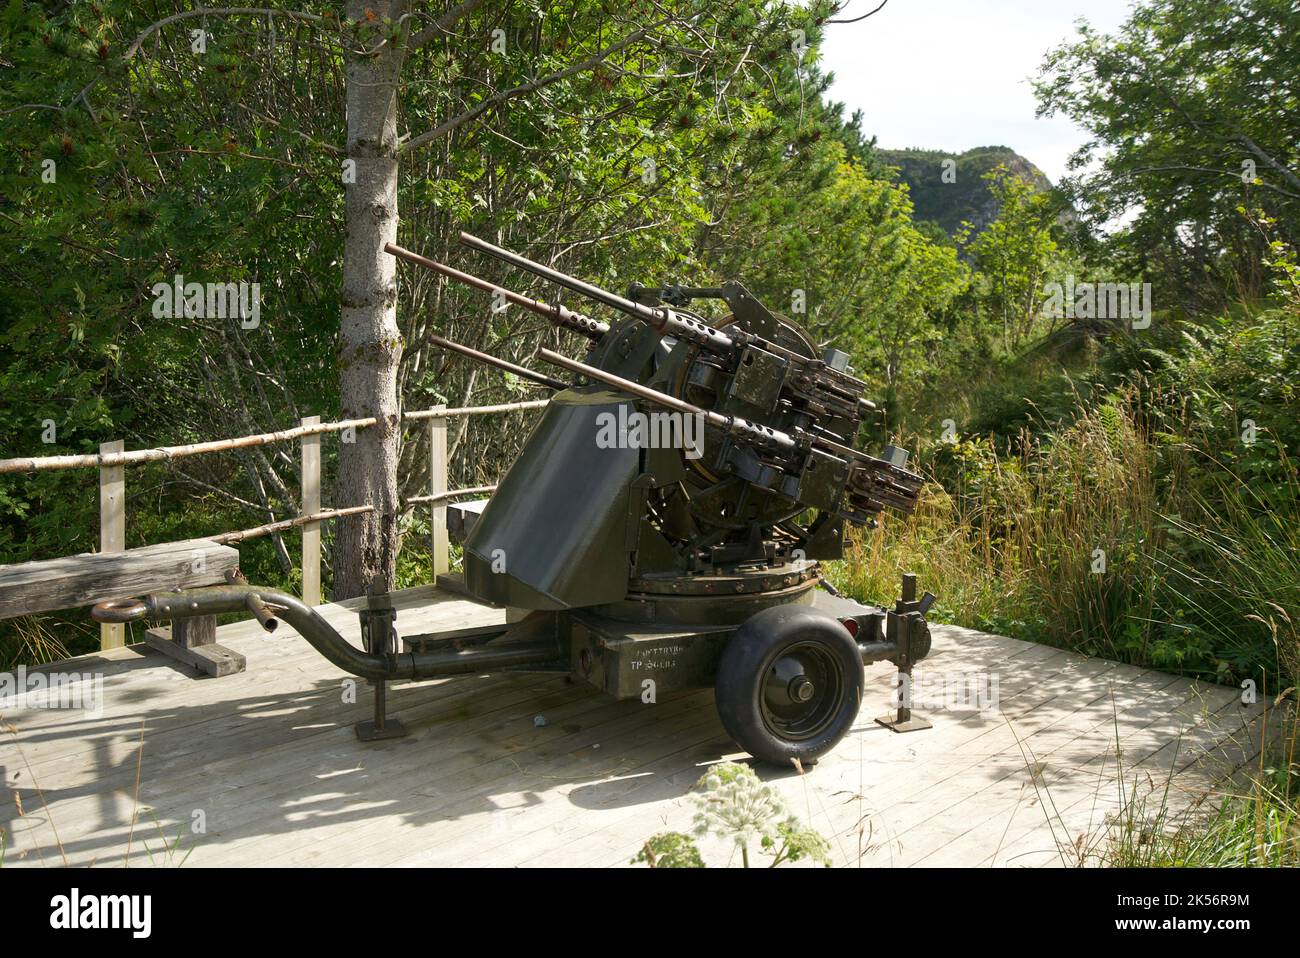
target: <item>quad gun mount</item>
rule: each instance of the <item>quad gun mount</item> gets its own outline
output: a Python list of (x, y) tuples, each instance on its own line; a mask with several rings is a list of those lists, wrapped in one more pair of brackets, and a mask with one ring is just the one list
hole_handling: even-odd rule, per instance
[[(336, 666), (375, 683), (374, 720), (357, 724), (357, 735), (367, 741), (404, 734), (403, 725), (386, 712), (386, 682), (490, 671), (564, 672), (619, 698), (654, 702), (658, 693), (713, 686), (720, 719), (728, 734), (754, 757), (782, 764), (815, 762), (845, 736), (856, 722), (864, 688), (864, 664), (888, 660), (905, 676), (932, 648), (925, 615), (936, 597), (916, 594), (916, 576), (903, 575), (901, 598), (891, 607), (871, 607), (819, 588), (819, 561), (842, 556), (845, 523), (870, 525), (883, 509), (911, 513), (923, 480), (903, 467), (907, 454), (890, 446), (879, 459), (855, 448), (862, 419), (874, 410), (841, 351), (821, 351), (800, 325), (767, 309), (737, 281), (714, 288), (634, 286), (621, 297), (463, 233), (460, 242), (614, 309), (610, 322), (534, 299), (390, 244), (386, 251), (544, 317), (588, 341), (583, 362), (540, 348), (536, 357), (574, 377), (572, 383), (435, 336), (433, 344), (556, 390), (536, 427), (464, 540), (464, 588), (480, 601), (514, 610), (505, 623), (397, 636), (393, 599), (377, 582), (361, 615), (362, 649), (294, 596), (243, 584), (101, 602), (92, 613), (101, 622), (193, 618), (247, 610), (269, 631), (281, 617)], [(898, 732), (927, 728), (902, 700), (896, 713), (877, 720)], [(688, 308), (698, 300), (720, 300), (729, 312), (714, 323)]]
[[(886, 507), (908, 515), (915, 505), (922, 478), (902, 467), (907, 453), (890, 446), (881, 459), (854, 448), (862, 420), (876, 409), (838, 349), (821, 350), (794, 321), (770, 311), (737, 281), (712, 288), (632, 286), (627, 296), (617, 295), (463, 232), (459, 242), (621, 313), (609, 323), (561, 305), (542, 302), (390, 244), (386, 251), (524, 308), (589, 340), (584, 362), (541, 348), (537, 358), (577, 375), (576, 385), (560, 390), (466, 541), (466, 581), (471, 592), (489, 601), (533, 610), (598, 606), (647, 596), (772, 593), (774, 584), (812, 587), (817, 561), (841, 557), (845, 522), (869, 526)], [(436, 344), (554, 388), (555, 379), (435, 336)], [(687, 307), (699, 300), (719, 300), (729, 313), (713, 324)], [(600, 444), (602, 423), (618, 422), (620, 442)], [(642, 433), (627, 426), (633, 413), (644, 413)], [(699, 429), (692, 445), (690, 418)]]

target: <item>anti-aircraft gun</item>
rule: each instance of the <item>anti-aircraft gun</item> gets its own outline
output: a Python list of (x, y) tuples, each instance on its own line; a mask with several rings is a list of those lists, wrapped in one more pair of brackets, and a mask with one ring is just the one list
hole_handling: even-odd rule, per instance
[[(723, 727), (748, 752), (767, 761), (813, 763), (843, 737), (858, 715), (866, 663), (891, 660), (905, 676), (931, 648), (925, 615), (935, 596), (916, 597), (915, 577), (904, 575), (902, 596), (891, 609), (864, 606), (820, 588), (819, 563), (842, 556), (846, 524), (870, 526), (884, 509), (911, 514), (923, 479), (905, 468), (906, 452), (890, 446), (877, 458), (855, 448), (862, 421), (875, 410), (840, 350), (821, 350), (798, 323), (770, 311), (737, 281), (710, 288), (635, 285), (622, 297), (463, 232), (460, 243), (615, 310), (609, 322), (526, 296), (389, 243), (385, 251), (530, 311), (588, 340), (583, 361), (543, 348), (535, 356), (571, 376), (570, 383), (435, 336), (433, 344), (555, 389), (539, 423), (464, 540), (464, 588), (480, 601), (517, 610), (519, 622), (474, 636), (405, 636), (408, 651), (397, 655), (388, 598), (374, 595), (362, 618), (367, 650), (360, 652), (294, 598), (236, 586), (142, 600), (97, 609), (96, 616), (113, 621), (150, 614), (166, 617), (237, 610), (253, 597), (280, 613), (332, 661), (377, 683), (376, 714), (364, 737), (384, 737), (401, 729), (383, 715), (383, 682), (480, 670), (564, 669), (619, 698), (654, 699), (667, 691), (713, 685)], [(905, 698), (897, 713), (879, 721), (900, 732), (929, 726), (909, 713)], [(724, 304), (725, 315), (712, 323), (691, 307), (706, 300)]]

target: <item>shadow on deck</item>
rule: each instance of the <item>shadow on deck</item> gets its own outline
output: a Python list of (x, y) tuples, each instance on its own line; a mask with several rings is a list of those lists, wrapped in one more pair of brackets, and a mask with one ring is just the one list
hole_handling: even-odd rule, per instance
[[(404, 740), (358, 743), (351, 724), (370, 715), (370, 689), (330, 665), (287, 627), (267, 638), (251, 622), (221, 627), (218, 640), (248, 657), (246, 673), (203, 680), (162, 656), (133, 649), (61, 663), (58, 670), (102, 682), (102, 712), (28, 707), (0, 717), (13, 731), (0, 738), (0, 825), (8, 838), (5, 865), (72, 864), (305, 865), (608, 865), (626, 863), (652, 833), (688, 828), (693, 809), (684, 796), (709, 764), (738, 754), (717, 721), (711, 690), (663, 697), (656, 705), (615, 701), (555, 674), (473, 676), (391, 686), (390, 707), (411, 732)], [(999, 706), (981, 713), (922, 703), (934, 729), (898, 736), (871, 721), (887, 708), (894, 674), (887, 665), (870, 666), (864, 707), (853, 733), (808, 775), (766, 768), (797, 814), (830, 838), (838, 864), (1053, 865), (1079, 832), (1095, 833), (1118, 804), (1115, 741), (1121, 742), (1127, 779), (1148, 773), (1159, 782), (1173, 774), (1178, 794), (1188, 796), (1254, 760), (1262, 706), (1242, 706), (1237, 691), (963, 629), (937, 626), (934, 654), (918, 667), (918, 678), (950, 690), (996, 674)], [(397, 594), (402, 633), (491, 624), (503, 614), (424, 586)], [(355, 602), (321, 607), (326, 618), (357, 642)], [(710, 862), (727, 861), (728, 849), (705, 845)]]

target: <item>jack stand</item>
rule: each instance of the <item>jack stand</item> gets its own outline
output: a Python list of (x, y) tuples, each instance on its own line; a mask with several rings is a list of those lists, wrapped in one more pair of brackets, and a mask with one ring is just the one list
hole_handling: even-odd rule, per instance
[[(368, 593), (368, 607), (359, 613), (365, 647), (368, 652), (393, 656), (397, 650), (397, 634), (393, 623), (396, 617), (389, 593), (380, 591), (373, 585)], [(386, 700), (387, 682), (383, 680), (372, 681), (374, 692), (374, 720), (358, 722), (353, 728), (359, 741), (368, 742), (403, 737), (408, 733), (399, 719), (387, 717)]]
[(899, 733), (922, 730), (932, 728), (932, 724), (922, 717), (913, 715), (910, 707), (912, 701), (913, 637), (913, 625), (919, 622), (935, 598), (929, 594), (918, 602), (916, 598), (916, 574), (907, 573), (902, 576), (902, 595), (893, 612), (889, 614), (889, 623), (894, 629), (899, 650), (897, 660), (899, 679), (899, 706), (894, 715), (887, 714), (874, 719), (877, 723)]

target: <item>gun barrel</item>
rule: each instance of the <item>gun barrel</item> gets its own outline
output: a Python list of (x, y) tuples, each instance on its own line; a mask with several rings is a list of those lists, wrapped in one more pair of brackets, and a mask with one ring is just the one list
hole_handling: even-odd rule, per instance
[(734, 351), (736, 344), (731, 337), (700, 320), (664, 307), (651, 307), (620, 296), (504, 249), (465, 232), (460, 232), (459, 241), (465, 245), (577, 292), (602, 304), (622, 311), (646, 323), (662, 335), (669, 335), (687, 339), (717, 354), (726, 355)]
[(702, 417), (709, 425), (732, 434), (745, 441), (756, 445), (770, 447), (787, 454), (798, 450), (799, 442), (787, 433), (737, 417), (719, 414), (627, 379), (569, 358), (542, 347), (536, 354), (545, 361), (678, 412)]
[[(768, 340), (742, 334), (740, 338), (712, 326), (692, 314), (679, 312), (664, 306), (652, 307), (615, 294), (536, 262), (462, 231), (458, 238), (462, 244), (575, 291), (605, 305), (618, 309), (648, 324), (660, 334), (688, 340), (717, 355), (728, 357), (735, 356), (744, 343), (751, 342), (801, 368), (811, 361), (807, 357)], [(836, 401), (851, 408), (858, 418), (864, 418), (879, 407), (856, 393), (864, 385), (846, 373), (822, 369), (820, 364), (813, 363), (818, 367), (818, 388)], [(873, 458), (849, 448), (821, 439), (814, 441), (842, 455), (864, 461)], [(693, 288), (689, 292), (713, 292)], [(557, 324), (572, 325), (557, 318)], [(578, 317), (589, 324), (597, 321)]]
[(459, 235), (459, 240), (462, 244), (565, 287), (603, 304), (652, 323), (661, 318), (661, 310), (641, 304), (578, 279), (517, 254), (462, 231)]
[(595, 341), (603, 337), (609, 330), (608, 324), (572, 311), (559, 304), (551, 305), (525, 296), (391, 243), (386, 243), (384, 249), (390, 254), (433, 270), (456, 281), (493, 294), (501, 294), (507, 301), (540, 315), (557, 325), (580, 333)]
[(567, 388), (567, 384), (522, 366), (446, 339), (436, 335), (431, 335), (427, 338), (433, 344), (503, 370), (553, 389), (560, 390)]

